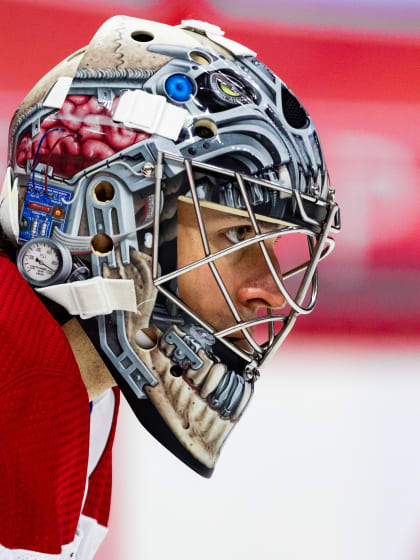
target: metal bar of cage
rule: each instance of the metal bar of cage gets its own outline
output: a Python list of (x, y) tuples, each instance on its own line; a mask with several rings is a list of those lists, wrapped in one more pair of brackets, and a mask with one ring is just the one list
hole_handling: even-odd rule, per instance
[[(270, 239), (274, 237), (280, 237), (289, 233), (300, 233), (305, 234), (304, 230), (300, 231), (296, 230), (282, 230), (277, 232), (269, 232), (241, 241), (230, 247), (227, 247), (208, 256), (193, 262), (157, 278), (155, 281), (156, 286), (158, 286), (192, 270), (210, 262), (210, 261), (218, 259), (243, 248), (254, 244), (258, 241), (262, 241), (266, 239)], [(283, 278), (286, 279), (302, 271), (307, 266), (308, 260), (300, 265), (282, 274)], [(328, 256), (334, 248), (334, 239), (328, 238), (328, 246), (324, 249), (320, 259), (321, 260)]]
[[(302, 219), (308, 223), (313, 223), (320, 227), (322, 225), (308, 217), (302, 205), (302, 199), (324, 208), (328, 208), (333, 205), (338, 206), (331, 200), (325, 201), (311, 195), (297, 191), (299, 200), (298, 201), (299, 209), (303, 209)], [(290, 188), (279, 185), (267, 180), (243, 174), (242, 177), (245, 181), (249, 181), (258, 185), (282, 192), (289, 197), (292, 196)], [(208, 171), (221, 174), (231, 178), (235, 177), (236, 172), (203, 162), (193, 161), (194, 166), (202, 169)], [(163, 157), (183, 164), (184, 166), (185, 158), (168, 152), (163, 152)], [(330, 230), (337, 233), (341, 230), (339, 224), (330, 226)], [(307, 220), (304, 219), (306, 215)]]
[[(191, 192), (201, 237), (202, 238), (203, 246), (206, 256), (210, 256), (211, 253), (206, 232), (201, 213), (199, 201), (196, 190), (196, 187), (192, 171), (192, 163), (186, 159), (184, 163)], [(232, 314), (238, 325), (242, 322), (242, 320), (230, 295), (212, 259), (208, 264), (213, 275)], [(258, 354), (262, 354), (262, 349), (244, 327), (240, 329), (247, 341), (254, 349)]]
[[(244, 321), (243, 325), (247, 327), (251, 327), (266, 323), (271, 324), (276, 321), (285, 321), (288, 316), (284, 315), (267, 315), (265, 316), (256, 318), (248, 321)], [(214, 335), (219, 337), (226, 336), (237, 330), (237, 325), (215, 332)]]
[[(316, 297), (314, 297), (314, 288), (312, 291), (311, 302), (307, 308), (297, 305), (288, 292), (281, 278), (275, 269), (275, 266), (269, 254), (266, 246), (263, 241), (259, 241), (258, 243), (270, 272), (280, 292), (290, 307), (299, 313), (306, 314), (311, 312), (316, 302)], [(256, 234), (261, 234), (260, 229), (250, 204), (245, 185), (240, 174), (236, 173), (235, 177), (239, 187), (243, 198), (252, 224)]]
[[(185, 303), (172, 293), (168, 290), (162, 286), (156, 288), (164, 295), (179, 307), (186, 313), (194, 319), (199, 324), (207, 330), (220, 341), (231, 350), (243, 359), (249, 363), (255, 359), (255, 356), (243, 351), (238, 347), (232, 343), (224, 339), (224, 337), (218, 334), (213, 327), (203, 320), (188, 307)], [(234, 327), (236, 331), (238, 329), (236, 325)]]
[(159, 238), (160, 210), (161, 189), (161, 185), (163, 174), (163, 153), (158, 151), (155, 169), (155, 199), (154, 212), (153, 235), (152, 267), (152, 277), (154, 281), (158, 275), (158, 260)]
[[(277, 190), (291, 196), (290, 188), (279, 185), (267, 180), (243, 174), (242, 178), (246, 181)], [(221, 174), (234, 179), (237, 172), (222, 168), (203, 162), (193, 161), (193, 166), (205, 170)], [(319, 205), (325, 207), (329, 206), (329, 203), (325, 201), (317, 199), (314, 197), (303, 193), (301, 194), (302, 198), (308, 201), (315, 202)], [(163, 153), (164, 158), (170, 159), (178, 162), (184, 164), (185, 161), (192, 161), (176, 155), (166, 152)]]
[[(308, 285), (311, 280), (311, 276), (319, 261), (319, 256), (325, 243), (331, 228), (331, 224), (335, 218), (335, 215), (338, 209), (338, 205), (333, 205), (330, 209), (327, 221), (324, 225), (323, 231), (319, 240), (314, 250), (314, 255), (310, 265), (306, 270), (304, 278), (301, 283), (296, 299), (299, 303), (305, 296)], [(271, 347), (265, 352), (264, 356), (259, 364), (261, 366), (269, 360), (275, 353), (284, 341), (291, 330), (298, 316), (298, 312), (292, 310), (284, 326), (276, 337)]]
[[(316, 236), (309, 230), (305, 230), (290, 228), (275, 232), (267, 232), (246, 240), (237, 243), (233, 246), (223, 249), (178, 269), (174, 271), (158, 277), (155, 280), (155, 286), (160, 285), (213, 260), (216, 260), (238, 250), (253, 244), (260, 240), (263, 241), (275, 237), (280, 237), (292, 233), (299, 233), (312, 236)], [(308, 264), (308, 260), (306, 262), (282, 274), (283, 278), (287, 279), (303, 270)], [(334, 248), (335, 242), (332, 238), (328, 238), (328, 246), (323, 251), (320, 260), (322, 260), (330, 254)]]

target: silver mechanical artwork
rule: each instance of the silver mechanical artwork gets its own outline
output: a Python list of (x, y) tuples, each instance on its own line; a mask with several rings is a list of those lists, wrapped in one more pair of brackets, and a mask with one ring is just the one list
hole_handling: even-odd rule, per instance
[[(60, 322), (76, 315), (142, 424), (174, 454), (202, 476), (211, 476), (224, 441), (247, 407), (262, 366), (273, 357), (299, 317), (314, 310), (318, 292), (318, 265), (335, 247), (330, 234), (340, 231), (340, 219), (317, 133), (311, 119), (291, 90), (244, 46), (226, 38), (217, 26), (191, 20), (176, 27), (118, 15), (104, 23), (88, 45), (58, 65), (33, 88), (16, 112), (10, 127), (9, 164), (0, 209), (0, 220), (19, 248), (19, 269), (45, 299), (61, 304)], [(259, 296), (241, 307), (226, 271), (243, 275), (243, 254), (263, 272), (279, 303), (273, 306)], [(60, 273), (39, 254), (44, 243), (60, 254)], [(290, 267), (280, 256), (293, 240), (303, 241), (302, 255), (293, 252)], [(209, 229), (212, 218), (232, 224), (214, 237), (222, 243), (216, 247)], [(183, 262), (180, 256), (193, 249), (193, 240), (199, 240), (200, 256)], [(28, 259), (35, 260), (38, 272), (29, 272)], [(207, 293), (196, 297), (204, 277)], [(208, 276), (194, 276), (203, 269)], [(250, 280), (254, 290), (259, 280)]]

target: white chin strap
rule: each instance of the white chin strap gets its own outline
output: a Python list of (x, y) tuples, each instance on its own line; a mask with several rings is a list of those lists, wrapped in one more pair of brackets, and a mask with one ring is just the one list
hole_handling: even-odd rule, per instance
[(6, 237), (16, 245), (18, 240), (19, 234), (18, 209), (18, 195), (17, 180), (16, 178), (12, 186), (12, 177), (11, 168), (8, 166), (2, 189), (0, 193), (0, 225)]
[(118, 279), (105, 279), (101, 277), (95, 277), (90, 279), (86, 280), (54, 285), (42, 288), (36, 288), (36, 291), (62, 306), (72, 315), (79, 315), (82, 319), (86, 319), (96, 316), (109, 314), (116, 310), (120, 310), (136, 312), (137, 308), (134, 282), (132, 279), (128, 280)]

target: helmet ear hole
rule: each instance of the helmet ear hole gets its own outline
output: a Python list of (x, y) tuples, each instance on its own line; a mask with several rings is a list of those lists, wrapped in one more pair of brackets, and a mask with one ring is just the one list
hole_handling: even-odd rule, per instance
[(91, 248), (93, 252), (99, 256), (105, 256), (109, 254), (113, 249), (113, 241), (111, 237), (103, 233), (99, 233), (94, 236), (91, 240)]
[(203, 65), (209, 65), (211, 62), (209, 58), (202, 53), (193, 51), (195, 52), (191, 52), (189, 56), (190, 56), (191, 60), (192, 60), (198, 64)]
[(136, 41), (139, 42), (149, 42), (153, 40), (155, 36), (151, 33), (146, 31), (136, 31), (131, 34), (131, 38)]
[(194, 134), (199, 137), (204, 139), (208, 139), (213, 137), (217, 135), (217, 125), (212, 121), (208, 119), (200, 119), (195, 123), (194, 128)]
[(94, 186), (93, 191), (94, 196), (98, 202), (102, 203), (106, 203), (111, 201), (114, 197), (115, 192), (113, 186), (110, 182), (102, 180)]

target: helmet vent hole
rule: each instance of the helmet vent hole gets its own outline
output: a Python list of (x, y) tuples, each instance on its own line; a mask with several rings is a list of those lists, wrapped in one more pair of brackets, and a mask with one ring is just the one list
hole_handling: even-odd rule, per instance
[(144, 328), (139, 330), (138, 330), (135, 336), (135, 341), (137, 345), (142, 349), (146, 350), (150, 350), (154, 348), (157, 342), (157, 335), (155, 331), (151, 328)]
[(214, 135), (210, 128), (205, 127), (201, 126), (202, 127), (196, 127), (195, 130), (195, 134), (202, 138), (206, 138), (207, 139), (213, 137)]
[(171, 374), (175, 377), (181, 377), (183, 373), (182, 367), (174, 365), (170, 369)]
[(210, 58), (206, 56), (202, 53), (194, 51), (190, 53), (190, 59), (197, 63), (201, 65), (209, 65), (211, 62)]
[(113, 241), (111, 237), (103, 233), (99, 233), (94, 236), (91, 240), (91, 247), (93, 252), (97, 255), (102, 257), (108, 255), (113, 249)]
[(101, 181), (95, 185), (93, 189), (93, 193), (94, 197), (98, 202), (103, 203), (108, 203), (114, 198), (115, 192), (113, 185), (107, 181)]
[(149, 42), (153, 40), (154, 39), (154, 35), (152, 33), (144, 31), (136, 31), (131, 34), (132, 39), (138, 42)]
[(287, 88), (283, 87), (282, 90), (282, 103), (283, 113), (286, 120), (289, 125), (294, 128), (299, 129), (306, 127), (308, 123), (308, 118), (306, 112), (303, 108), (298, 100)]
[(201, 119), (195, 123), (194, 128), (194, 134), (199, 137), (204, 139), (208, 139), (213, 137), (217, 135), (217, 128), (216, 124), (212, 121), (208, 119)]

